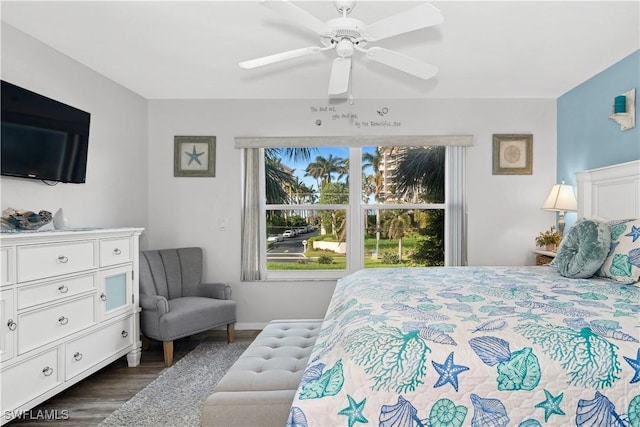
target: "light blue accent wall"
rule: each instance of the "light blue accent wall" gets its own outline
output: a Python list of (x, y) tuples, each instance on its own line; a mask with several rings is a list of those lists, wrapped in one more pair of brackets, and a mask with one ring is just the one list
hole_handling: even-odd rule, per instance
[[(610, 165), (640, 159), (640, 121), (638, 117), (638, 106), (640, 102), (640, 49), (600, 73), (559, 97), (557, 103), (557, 183), (563, 181), (576, 187), (575, 173), (581, 171)], [(608, 118), (612, 111), (615, 97), (633, 88), (636, 88), (636, 127), (626, 131), (621, 131), (619, 124)], [(574, 222), (576, 214), (567, 214), (567, 226)]]

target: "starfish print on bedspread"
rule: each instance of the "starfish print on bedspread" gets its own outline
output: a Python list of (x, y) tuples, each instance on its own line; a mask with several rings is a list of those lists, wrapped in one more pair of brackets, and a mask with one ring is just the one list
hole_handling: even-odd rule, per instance
[(465, 366), (461, 365), (457, 365), (453, 362), (454, 352), (451, 352), (443, 364), (432, 361), (432, 364), (440, 376), (433, 388), (440, 387), (448, 383), (452, 385), (457, 393), (458, 389), (458, 375), (463, 372), (469, 370), (469, 368)]
[(634, 376), (631, 380), (630, 382), (631, 384), (635, 383), (640, 382), (640, 347), (637, 352), (637, 354), (635, 360), (631, 358), (624, 356), (623, 355), (624, 358), (627, 362), (635, 371)]

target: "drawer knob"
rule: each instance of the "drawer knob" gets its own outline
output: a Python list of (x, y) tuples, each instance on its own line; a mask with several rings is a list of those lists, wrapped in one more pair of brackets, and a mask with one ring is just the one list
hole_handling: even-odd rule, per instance
[(63, 284), (59, 286), (58, 289), (60, 293), (67, 293), (68, 291), (68, 287), (64, 284)]
[(116, 255), (120, 255), (122, 253), (120, 249), (118, 248), (116, 248), (113, 250), (113, 254)]
[(121, 333), (121, 336), (124, 338), (128, 337), (129, 333), (125, 330), (124, 329)]
[(53, 369), (51, 367), (47, 366), (42, 370), (42, 371), (45, 376), (49, 376), (53, 373)]
[(61, 325), (65, 325), (68, 324), (69, 320), (67, 317), (63, 316), (62, 316), (60, 317), (59, 317), (58, 321)]
[(100, 298), (102, 301), (106, 301), (107, 299), (107, 297), (105, 293), (101, 293)]
[(9, 319), (7, 323), (7, 325), (8, 329), (12, 331), (16, 330), (17, 326), (17, 324), (13, 319)]
[(69, 260), (66, 256), (62, 255), (61, 254), (58, 258), (58, 261), (63, 264), (68, 262)]
[(82, 353), (78, 352), (76, 352), (73, 356), (76, 361), (80, 361), (83, 357)]

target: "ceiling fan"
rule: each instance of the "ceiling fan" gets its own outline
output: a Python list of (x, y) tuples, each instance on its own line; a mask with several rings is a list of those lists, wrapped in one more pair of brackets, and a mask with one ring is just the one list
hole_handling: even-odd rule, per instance
[(341, 16), (324, 22), (302, 9), (286, 0), (262, 0), (261, 4), (296, 24), (303, 26), (320, 36), (322, 46), (315, 46), (302, 48), (241, 62), (239, 66), (244, 69), (251, 69), (295, 58), (335, 49), (337, 56), (333, 61), (329, 82), (329, 95), (338, 95), (348, 91), (351, 74), (351, 59), (354, 51), (362, 52), (370, 59), (426, 80), (437, 74), (437, 67), (401, 53), (379, 47), (366, 47), (369, 42), (373, 42), (442, 23), (443, 17), (439, 10), (428, 3), (422, 3), (416, 7), (391, 16), (369, 25), (348, 16), (355, 6), (355, 0), (338, 0), (333, 2)]

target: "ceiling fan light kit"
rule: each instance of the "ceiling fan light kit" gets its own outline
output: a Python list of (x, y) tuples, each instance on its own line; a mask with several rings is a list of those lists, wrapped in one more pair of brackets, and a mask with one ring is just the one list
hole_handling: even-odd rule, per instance
[(441, 12), (429, 3), (421, 3), (413, 8), (388, 17), (367, 26), (364, 22), (347, 16), (355, 6), (355, 0), (337, 0), (334, 4), (341, 17), (324, 22), (295, 5), (286, 0), (264, 0), (260, 3), (289, 20), (310, 30), (319, 36), (322, 47), (317, 46), (302, 48), (241, 62), (239, 66), (245, 69), (251, 69), (329, 50), (335, 49), (337, 57), (333, 61), (329, 82), (329, 95), (338, 95), (349, 91), (351, 75), (351, 57), (356, 50), (364, 54), (367, 58), (422, 79), (429, 79), (437, 74), (437, 67), (401, 53), (379, 47), (366, 48), (368, 43), (392, 37), (409, 32), (440, 24), (444, 21)]

